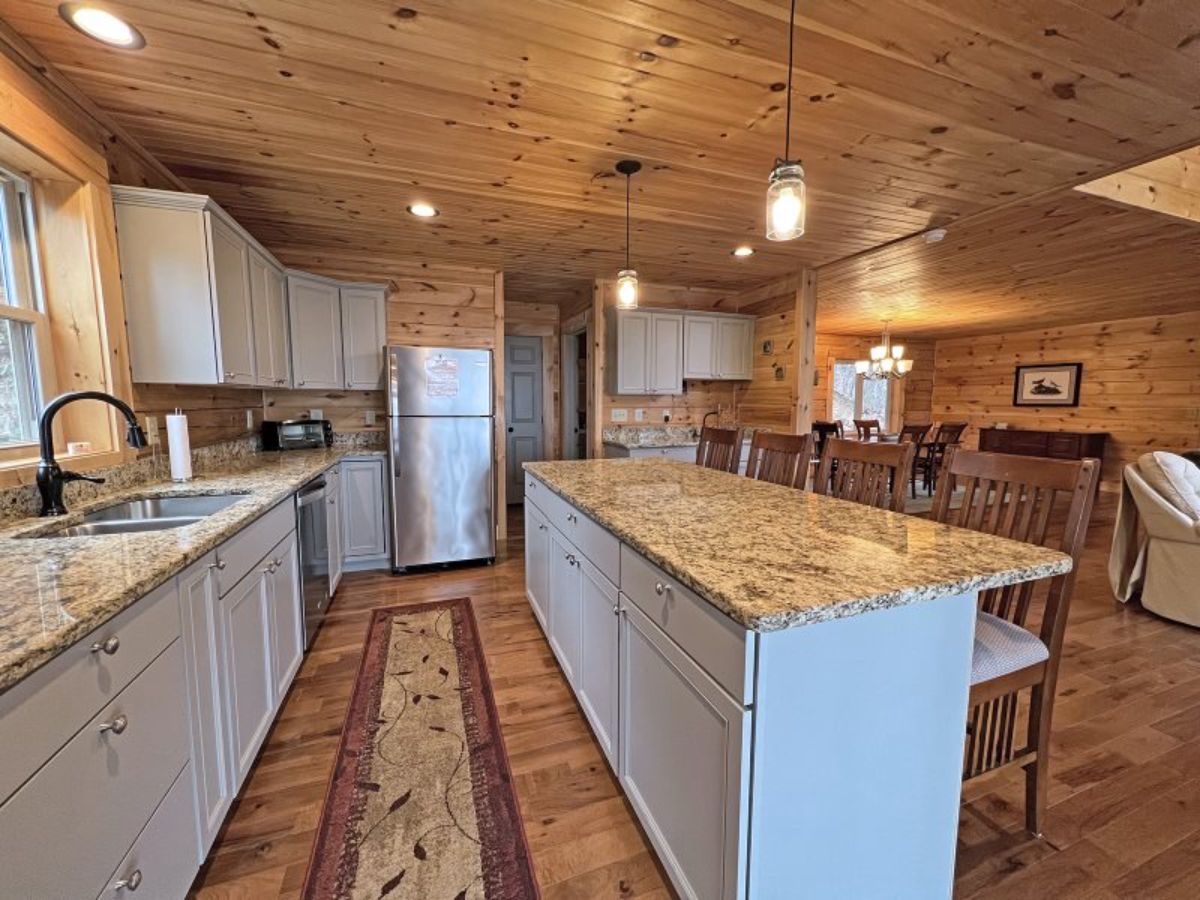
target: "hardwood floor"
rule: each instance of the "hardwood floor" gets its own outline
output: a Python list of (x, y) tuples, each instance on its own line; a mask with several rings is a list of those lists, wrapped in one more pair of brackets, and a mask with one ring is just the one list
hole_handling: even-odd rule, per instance
[[(469, 595), (475, 608), (543, 898), (666, 897), (674, 896), (557, 668), (524, 599), (520, 514), (514, 513), (508, 558), (495, 565), (397, 578), (381, 572), (346, 575), (327, 620), (301, 670), (261, 755), (194, 887), (199, 898), (293, 898), (299, 895), (371, 608)], [(1200, 895), (1200, 632), (1115, 603), (1109, 593), (1105, 568), (1114, 512), (1112, 497), (1105, 494), (1096, 514), (1069, 623), (1052, 743), (1050, 812), (1044, 840), (1031, 839), (1022, 831), (1023, 801), (1021, 773), (1003, 774), (968, 784), (960, 823), (957, 898), (1193, 898)]]

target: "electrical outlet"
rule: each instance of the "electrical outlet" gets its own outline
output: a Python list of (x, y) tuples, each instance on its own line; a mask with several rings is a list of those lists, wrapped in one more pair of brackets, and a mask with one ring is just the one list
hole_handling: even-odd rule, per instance
[(159, 445), (160, 441), (159, 425), (157, 416), (147, 415), (145, 418), (145, 423), (144, 430), (146, 434), (148, 446), (154, 447)]
[(246, 409), (246, 430), (250, 431), (254, 430), (255, 424), (254, 409)]
[(366, 410), (364, 414), (364, 424), (369, 427), (376, 425), (376, 410)]
[(670, 423), (671, 419), (671, 414), (665, 410), (662, 414), (662, 419), (663, 423)]
[(641, 408), (637, 408), (634, 412), (635, 421), (640, 422), (644, 422), (646, 416), (645, 409)]
[(615, 408), (611, 410), (611, 421), (616, 422), (628, 422), (628, 410), (623, 408)]
[(309, 418), (313, 420), (319, 420), (324, 419), (323, 409), (319, 408), (313, 408), (308, 411)]

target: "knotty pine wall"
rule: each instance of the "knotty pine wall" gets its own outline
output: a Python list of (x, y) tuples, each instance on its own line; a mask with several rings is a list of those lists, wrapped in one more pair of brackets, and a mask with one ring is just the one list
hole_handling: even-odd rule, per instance
[[(740, 298), (739, 313), (756, 316), (752, 365), (752, 381), (736, 383), (736, 413), (739, 424), (781, 431), (791, 431), (798, 387), (796, 347), (797, 336), (796, 283), (794, 279), (786, 279)], [(764, 353), (764, 344), (770, 341), (771, 353)]]
[[(931, 400), (934, 419), (969, 422), (965, 446), (976, 447), (979, 427), (999, 422), (1032, 429), (1109, 432), (1101, 483), (1110, 490), (1119, 488), (1122, 467), (1154, 449), (1180, 450), (1200, 447), (1200, 312), (1195, 312), (937, 341)], [(1015, 365), (1045, 362), (1083, 362), (1079, 407), (1013, 407), (1012, 402)]]

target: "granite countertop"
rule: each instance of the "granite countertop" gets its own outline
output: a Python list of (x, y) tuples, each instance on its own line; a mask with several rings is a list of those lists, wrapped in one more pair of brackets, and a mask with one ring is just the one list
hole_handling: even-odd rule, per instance
[[(344, 457), (381, 456), (383, 451), (335, 448), (277, 453), (261, 453), (227, 462), (197, 475), (197, 480), (186, 484), (163, 481), (141, 485), (79, 505), (67, 516), (50, 519), (32, 518), (6, 523), (0, 529), (0, 643), (0, 693), (194, 562)], [(83, 513), (127, 500), (149, 496), (243, 493), (246, 498), (194, 524), (162, 531), (67, 538), (29, 537), (79, 523)]]
[[(620, 429), (613, 432), (606, 431), (601, 441), (605, 444), (626, 449), (696, 447), (699, 443), (699, 429), (688, 426), (633, 426)], [(756, 429), (744, 428), (743, 443), (749, 443)]]
[(1069, 556), (1056, 551), (716, 471), (681, 462), (651, 458), (526, 463), (525, 468), (546, 485), (747, 629), (763, 632), (804, 625), (1067, 572), (1073, 567)]

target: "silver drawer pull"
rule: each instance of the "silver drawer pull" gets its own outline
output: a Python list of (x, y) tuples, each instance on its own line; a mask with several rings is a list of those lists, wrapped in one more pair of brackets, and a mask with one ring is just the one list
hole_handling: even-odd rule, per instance
[(266, 574), (273, 574), (276, 570), (277, 566), (273, 563), (269, 563), (266, 567), (264, 567), (261, 571)]
[(142, 883), (143, 877), (140, 869), (135, 869), (128, 877), (117, 881), (113, 884), (112, 888), (114, 892), (126, 889), (132, 892), (138, 889)]
[(282, 558), (278, 558), (273, 561), (273, 565), (274, 564), (276, 568), (281, 568), (283, 564)]
[(655, 593), (660, 596), (673, 591), (672, 585), (661, 582), (655, 582)]
[(620, 610), (620, 608), (619, 604), (615, 604), (612, 609), (613, 614), (615, 615), (619, 614)]
[(573, 513), (569, 513), (567, 516), (567, 520), (573, 523), (577, 523), (578, 519), (577, 515)]
[(224, 570), (226, 567), (226, 562), (222, 560), (215, 563), (209, 565), (210, 569)]
[(101, 733), (110, 732), (116, 735), (122, 734), (126, 730), (128, 723), (128, 719), (123, 713), (114, 718), (111, 722), (101, 723), (98, 729)]
[(114, 635), (109, 637), (102, 642), (96, 642), (91, 645), (90, 652), (95, 653), (102, 652), (107, 655), (112, 656), (117, 652), (120, 646), (120, 641), (118, 636)]

